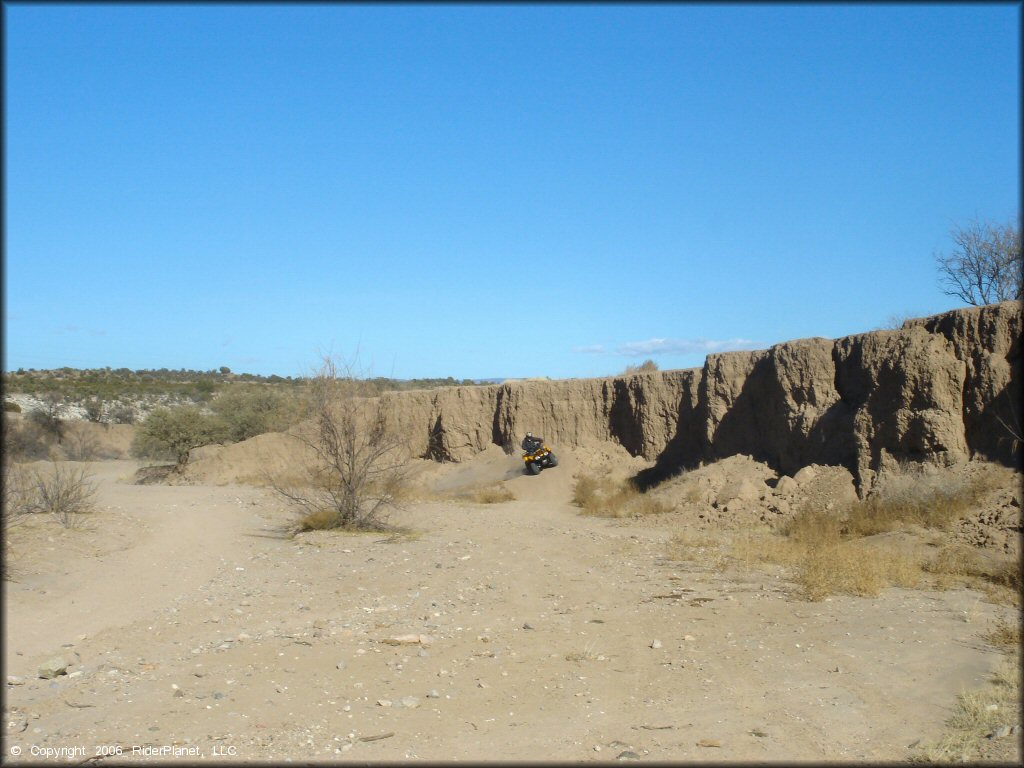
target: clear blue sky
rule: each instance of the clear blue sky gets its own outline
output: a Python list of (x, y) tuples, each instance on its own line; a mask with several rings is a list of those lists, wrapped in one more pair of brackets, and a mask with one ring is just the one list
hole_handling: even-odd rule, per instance
[(933, 253), (950, 248), (949, 229), (977, 218), (1008, 222), (1020, 211), (1020, 5), (344, 5), (40, 5), (5, 3), (5, 369), (60, 367), (196, 368), (301, 376), (325, 353), (354, 354), (376, 375), (403, 377), (600, 376), (652, 358), (664, 369), (701, 366), (707, 352), (813, 336), (836, 337), (884, 326), (892, 315), (928, 315), (961, 305), (938, 286)]

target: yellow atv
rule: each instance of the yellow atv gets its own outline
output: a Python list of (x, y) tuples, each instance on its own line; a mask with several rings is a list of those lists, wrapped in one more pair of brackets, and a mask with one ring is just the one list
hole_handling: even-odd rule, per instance
[(545, 445), (542, 444), (531, 452), (524, 451), (523, 458), (525, 466), (525, 470), (528, 474), (535, 475), (539, 474), (543, 468), (553, 467), (557, 466), (557, 459), (554, 453)]

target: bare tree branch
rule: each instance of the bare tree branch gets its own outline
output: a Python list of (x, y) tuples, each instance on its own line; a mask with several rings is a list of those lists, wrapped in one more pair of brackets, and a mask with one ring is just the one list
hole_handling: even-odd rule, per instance
[(305, 485), (270, 483), (299, 514), (299, 528), (385, 529), (384, 514), (389, 508), (396, 508), (408, 474), (409, 454), (404, 439), (391, 425), (385, 399), (373, 396), (365, 378), (357, 375), (351, 363), (340, 366), (332, 357), (325, 356), (310, 385), (311, 421), (291, 435), (302, 445), (310, 459), (306, 467)]
[(954, 227), (950, 233), (954, 246), (952, 253), (935, 255), (941, 284), (946, 294), (957, 297), (969, 305), (981, 305), (1024, 298), (1024, 264), (1022, 260), (1019, 222), (1001, 225), (975, 221), (965, 227)]

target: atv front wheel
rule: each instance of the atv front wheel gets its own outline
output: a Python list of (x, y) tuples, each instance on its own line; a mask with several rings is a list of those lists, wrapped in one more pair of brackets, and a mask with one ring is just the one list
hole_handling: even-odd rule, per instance
[(556, 467), (558, 465), (558, 461), (554, 453), (549, 453), (549, 459), (548, 466), (552, 467)]
[(528, 474), (533, 475), (538, 475), (541, 471), (541, 467), (536, 461), (532, 461), (527, 464), (526, 469)]

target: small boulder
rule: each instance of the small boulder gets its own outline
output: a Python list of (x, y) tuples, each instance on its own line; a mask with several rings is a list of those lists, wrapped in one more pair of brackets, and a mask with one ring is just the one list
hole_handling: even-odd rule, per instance
[(804, 485), (810, 482), (816, 478), (817, 472), (813, 466), (805, 466), (792, 476), (793, 478), (798, 485)]
[(38, 668), (38, 677), (44, 679), (50, 679), (67, 674), (68, 662), (61, 657), (53, 657)]
[(783, 476), (777, 483), (775, 489), (775, 493), (779, 495), (791, 495), (798, 489), (799, 484), (793, 477)]
[(758, 501), (764, 493), (766, 489), (764, 482), (745, 478), (727, 483), (719, 492), (717, 496), (718, 505), (724, 505), (734, 501)]

